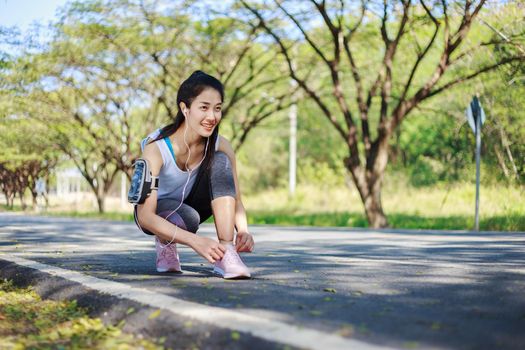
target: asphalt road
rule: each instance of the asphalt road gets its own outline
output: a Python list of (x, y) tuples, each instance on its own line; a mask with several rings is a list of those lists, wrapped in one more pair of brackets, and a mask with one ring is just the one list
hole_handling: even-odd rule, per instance
[[(88, 304), (96, 311), (98, 303), (107, 319), (125, 317), (132, 304), (136, 313), (128, 318), (130, 331), (142, 332), (147, 336), (167, 335), (166, 345), (173, 348), (248, 348), (252, 349), (321, 348), (475, 349), (525, 349), (525, 233), (416, 231), (309, 228), (292, 228), (269, 226), (257, 226), (250, 228), (256, 239), (256, 252), (242, 256), (254, 275), (252, 280), (226, 281), (212, 275), (212, 267), (189, 248), (179, 248), (184, 274), (156, 273), (154, 239), (143, 234), (131, 223), (34, 216), (0, 213), (0, 277), (18, 278), (20, 283), (45, 285), (47, 296), (81, 299), (84, 292)], [(111, 292), (123, 288), (138, 293), (128, 301)], [(42, 271), (33, 274), (27, 266), (34, 268), (41, 266), (59, 268), (58, 274)], [(148, 312), (157, 308), (163, 309), (163, 318), (152, 322)], [(204, 225), (198, 234), (214, 237), (214, 226)], [(70, 281), (65, 271), (76, 271)], [(83, 288), (81, 278), (89, 277)], [(27, 261), (46, 265), (30, 265)], [(103, 286), (93, 292), (95, 285)], [(104, 295), (112, 300), (102, 301)]]

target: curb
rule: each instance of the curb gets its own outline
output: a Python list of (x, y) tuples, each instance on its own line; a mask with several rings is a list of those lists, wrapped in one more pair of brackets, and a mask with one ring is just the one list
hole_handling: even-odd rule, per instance
[[(150, 315), (158, 309), (125, 298), (121, 298), (86, 287), (81, 284), (3, 259), (0, 254), (0, 278), (12, 280), (17, 287), (26, 287), (31, 286), (42, 298), (60, 301), (71, 301), (76, 300), (78, 306), (85, 309), (90, 317), (99, 318), (106, 324), (116, 325), (123, 324), (122, 330), (127, 333), (150, 340), (158, 344), (161, 337), (166, 339), (162, 345), (166, 348), (173, 349), (248, 349), (262, 350), (271, 349), (295, 349), (287, 345), (271, 342), (244, 332), (237, 332), (241, 335), (233, 339), (231, 330), (218, 328), (189, 318), (184, 318), (163, 309), (159, 316), (149, 320)], [(128, 312), (132, 307), (134, 311), (132, 313)]]

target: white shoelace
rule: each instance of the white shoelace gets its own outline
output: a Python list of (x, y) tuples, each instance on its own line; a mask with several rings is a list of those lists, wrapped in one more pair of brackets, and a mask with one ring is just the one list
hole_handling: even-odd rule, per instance
[(227, 248), (227, 251), (223, 257), (223, 262), (227, 262), (238, 263), (244, 264), (241, 259), (239, 255), (235, 250), (235, 248), (231, 247), (233, 248)]
[(161, 255), (163, 255), (167, 258), (178, 259), (177, 254), (175, 248), (177, 247), (173, 244), (171, 244), (163, 247), (163, 248), (161, 251)]

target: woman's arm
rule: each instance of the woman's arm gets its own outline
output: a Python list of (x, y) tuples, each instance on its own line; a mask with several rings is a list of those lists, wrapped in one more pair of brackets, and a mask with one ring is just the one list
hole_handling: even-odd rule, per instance
[[(175, 225), (156, 214), (157, 198), (157, 191), (152, 191), (143, 204), (138, 205), (137, 210), (137, 216), (140, 226), (153, 233), (163, 241), (181, 243), (189, 246), (210, 262), (213, 263), (217, 260), (222, 259), (226, 248), (214, 240), (204, 237), (200, 237)], [(153, 176), (158, 176), (163, 163), (161, 154), (158, 148), (154, 143), (150, 143), (144, 148), (143, 156), (148, 162)]]
[(242, 200), (241, 192), (238, 179), (236, 167), (236, 158), (232, 147), (228, 140), (221, 136), (220, 135), (219, 149), (217, 150), (224, 152), (228, 157), (232, 165), (232, 170), (234, 179), (236, 194), (235, 219), (235, 227), (237, 231), (236, 242), (236, 250), (240, 252), (249, 252), (253, 251), (254, 243), (253, 236), (248, 231), (247, 215)]

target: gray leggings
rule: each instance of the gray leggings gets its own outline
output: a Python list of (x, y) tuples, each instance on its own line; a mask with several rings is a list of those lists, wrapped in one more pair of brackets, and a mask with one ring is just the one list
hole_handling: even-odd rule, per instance
[[(217, 198), (227, 196), (235, 197), (236, 193), (232, 165), (227, 155), (222, 152), (215, 152), (210, 171), (200, 169), (191, 191), (181, 206), (176, 212), (169, 216), (167, 220), (180, 227), (188, 231), (196, 233), (200, 224), (212, 216), (211, 201)], [(157, 215), (166, 218), (172, 211), (178, 207), (180, 203), (180, 199), (161, 199), (157, 201)], [(153, 233), (144, 230), (145, 233), (151, 234)]]

